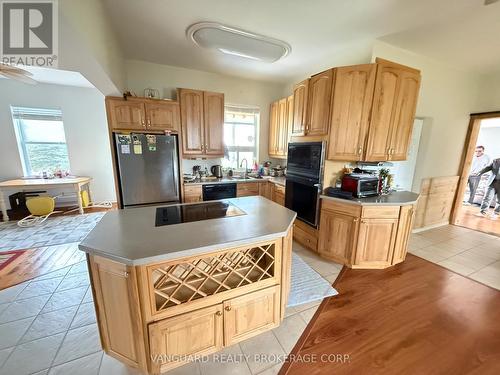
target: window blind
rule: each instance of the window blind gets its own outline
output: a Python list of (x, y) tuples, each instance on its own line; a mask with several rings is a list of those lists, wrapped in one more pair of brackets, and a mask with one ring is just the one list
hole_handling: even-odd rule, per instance
[(11, 109), (13, 118), (19, 120), (35, 120), (58, 121), (62, 121), (62, 111), (59, 109), (44, 109), (40, 108), (20, 107), (16, 107), (12, 106)]

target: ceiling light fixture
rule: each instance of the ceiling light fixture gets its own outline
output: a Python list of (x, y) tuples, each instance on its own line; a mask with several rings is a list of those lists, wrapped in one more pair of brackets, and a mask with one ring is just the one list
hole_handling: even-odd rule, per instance
[(291, 47), (285, 42), (246, 31), (212, 22), (202, 22), (191, 25), (187, 30), (187, 37), (200, 47), (218, 50), (218, 51), (228, 55), (234, 56), (271, 63), (283, 58), (291, 52)]

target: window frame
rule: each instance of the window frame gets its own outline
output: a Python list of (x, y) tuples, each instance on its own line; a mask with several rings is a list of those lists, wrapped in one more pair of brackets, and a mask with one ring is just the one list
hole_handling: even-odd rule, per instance
[[(253, 152), (255, 160), (259, 161), (259, 145), (260, 115), (260, 110), (258, 107), (239, 105), (224, 105), (224, 126), (228, 124), (232, 125), (232, 135), (233, 145), (227, 145), (224, 138), (225, 159), (229, 159), (229, 152), (236, 152), (237, 158), (237, 165), (234, 169), (240, 169), (241, 162), (240, 157), (240, 152)], [(242, 146), (234, 145), (236, 134), (236, 125), (252, 125), (254, 129), (253, 135), (254, 137), (254, 146)], [(243, 113), (246, 112), (250, 115), (254, 115), (254, 120), (253, 124), (236, 121), (226, 121), (226, 112), (238, 112), (238, 110)], [(248, 167), (251, 168), (253, 160), (248, 160)]]
[[(69, 154), (68, 150), (63, 118), (61, 109), (40, 108), (16, 106), (11, 106), (11, 116), (13, 123), (17, 141), (21, 163), (22, 165), (24, 177), (31, 177), (35, 176), (32, 167), (27, 146), (31, 144), (36, 145), (66, 145), (66, 150), (68, 166), (70, 166)], [(58, 115), (51, 118), (42, 114), (40, 114), (37, 119), (37, 114), (32, 114), (33, 120), (44, 121), (54, 121), (61, 122), (63, 127), (65, 142), (35, 141), (27, 141), (23, 121), (27, 119), (23, 118), (24, 117), (16, 112), (20, 112), (24, 109), (33, 111), (40, 110), (40, 112), (45, 111), (51, 111), (58, 112)]]

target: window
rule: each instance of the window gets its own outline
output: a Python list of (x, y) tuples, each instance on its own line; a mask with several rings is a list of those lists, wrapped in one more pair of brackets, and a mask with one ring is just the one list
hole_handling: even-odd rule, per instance
[(258, 159), (258, 134), (259, 110), (255, 108), (250, 108), (231, 106), (225, 106), (224, 138), (225, 152), (225, 157), (222, 162), (224, 167), (235, 168), (239, 168), (243, 159), (247, 159), (249, 168), (254, 164), (252, 163)]
[(66, 171), (70, 169), (64, 129), (62, 118), (62, 114), (61, 110), (18, 107), (11, 107), (12, 116), (19, 148), (24, 174), (26, 176), (32, 176), (41, 175), (45, 172), (50, 173), (54, 173), (59, 170)]

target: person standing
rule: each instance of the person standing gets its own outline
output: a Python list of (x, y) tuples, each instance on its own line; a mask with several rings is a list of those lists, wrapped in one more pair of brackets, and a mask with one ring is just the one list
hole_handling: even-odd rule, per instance
[(480, 170), (477, 175), (480, 176), (483, 174), (491, 171), (492, 173), (488, 181), (488, 186), (480, 208), (479, 216), (486, 216), (489, 207), (494, 194), (496, 194), (496, 206), (493, 213), (490, 218), (493, 220), (497, 220), (500, 214), (500, 158), (498, 158), (493, 160), (491, 164)]
[(490, 164), (490, 157), (485, 153), (485, 149), (483, 145), (478, 145), (475, 149), (475, 154), (473, 158), (470, 174), (468, 178), (469, 196), (469, 200), (463, 204), (467, 205), (471, 205), (474, 203), (474, 199), (477, 188), (482, 177), (477, 173)]

